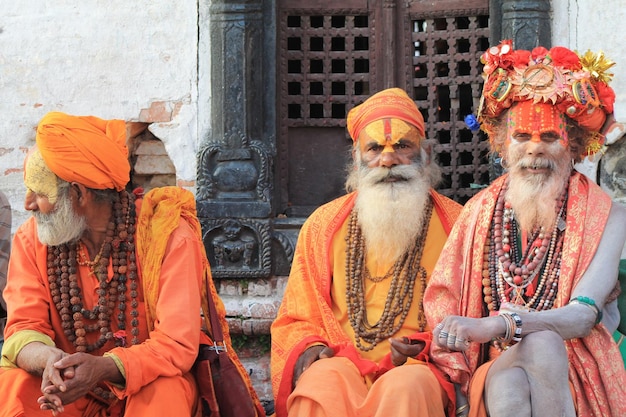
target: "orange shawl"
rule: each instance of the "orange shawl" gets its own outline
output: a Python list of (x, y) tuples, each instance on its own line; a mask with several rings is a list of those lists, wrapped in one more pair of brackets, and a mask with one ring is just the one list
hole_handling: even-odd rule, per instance
[[(202, 234), (201, 226), (196, 214), (195, 200), (192, 193), (181, 188), (175, 187), (162, 187), (151, 190), (144, 196), (137, 222), (137, 253), (142, 262), (142, 278), (145, 302), (147, 325), (150, 330), (154, 329), (155, 309), (159, 288), (159, 280), (162, 261), (170, 234), (177, 228), (182, 217), (201, 239)], [(203, 297), (211, 296), (214, 301), (228, 354), (244, 380), (256, 407), (258, 416), (264, 416), (265, 412), (252, 385), (249, 375), (241, 363), (232, 345), (224, 304), (218, 295), (211, 276), (210, 266), (203, 246), (203, 253), (204, 275), (202, 293)], [(200, 343), (213, 344), (205, 334), (201, 333)], [(206, 302), (204, 298), (202, 302), (204, 308)]]
[[(271, 372), (277, 417), (286, 417), (286, 401), (292, 389), (293, 370), (296, 361), (306, 348), (315, 343), (323, 343), (333, 348), (336, 356), (345, 356), (352, 360), (363, 375), (375, 372), (383, 373), (389, 364), (385, 360), (380, 364), (362, 359), (349, 337), (343, 330), (333, 314), (330, 293), (332, 277), (332, 268), (328, 261), (334, 235), (339, 230), (354, 206), (356, 193), (350, 193), (319, 208), (307, 219), (300, 232), (290, 275), (281, 306), (271, 329), (272, 339)], [(431, 196), (438, 214), (447, 233), (449, 233), (461, 207), (453, 201), (431, 190)]]
[[(471, 317), (481, 317), (483, 309), (482, 277), (483, 253), (497, 197), (506, 179), (505, 174), (468, 202), (451, 233), (433, 273), (424, 297), (424, 306), (429, 325), (434, 326), (450, 314)], [(626, 416), (626, 378), (619, 352), (611, 336), (602, 324), (597, 324), (587, 337), (565, 341), (570, 363), (569, 379), (576, 392), (578, 415), (591, 417)], [(611, 206), (611, 200), (600, 188), (578, 172), (570, 177), (567, 209), (566, 232), (563, 247), (561, 272), (555, 309), (568, 303), (572, 291), (588, 267), (598, 247)], [(472, 344), (466, 353), (467, 361), (461, 353), (452, 353), (433, 345), (431, 356), (440, 368), (450, 376), (453, 382), (462, 384), (463, 391), (467, 392), (470, 377), (482, 362), (480, 345)]]

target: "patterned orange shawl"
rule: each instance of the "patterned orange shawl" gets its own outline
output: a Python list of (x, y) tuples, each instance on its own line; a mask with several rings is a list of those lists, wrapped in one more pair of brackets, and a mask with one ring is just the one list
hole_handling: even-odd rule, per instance
[[(483, 251), (497, 197), (506, 179), (505, 174), (467, 203), (448, 240), (433, 273), (424, 297), (424, 306), (429, 325), (434, 326), (449, 315), (460, 315), (470, 317), (482, 317), (482, 278)], [(618, 349), (604, 326), (600, 324), (595, 326), (587, 337), (565, 341), (570, 363), (569, 378), (576, 392), (578, 415), (591, 417), (626, 416), (626, 376)], [(599, 187), (580, 174), (575, 173), (570, 177), (565, 240), (563, 246), (561, 274), (555, 308), (563, 306), (569, 301), (570, 295), (589, 265), (598, 247), (611, 206), (611, 200)], [(466, 393), (470, 377), (481, 363), (481, 346), (474, 343), (466, 353), (467, 362), (461, 353), (455, 353), (433, 346), (431, 353), (433, 359), (451, 378), (453, 382), (461, 383)]]
[[(294, 365), (298, 358), (309, 345), (319, 342), (333, 347), (336, 356), (344, 356), (352, 360), (363, 375), (381, 370), (382, 364), (377, 364), (360, 358), (357, 350), (350, 339), (344, 332), (332, 311), (330, 295), (332, 276), (332, 268), (329, 262), (329, 255), (333, 238), (344, 222), (354, 206), (356, 194), (352, 193), (331, 202), (317, 209), (307, 220), (300, 231), (289, 280), (278, 315), (272, 326), (272, 347), (271, 364), (272, 384), (274, 392), (276, 413), (278, 417), (286, 417), (286, 402), (291, 390)], [(431, 190), (435, 209), (443, 224), (445, 231), (449, 233), (461, 207), (453, 201)]]

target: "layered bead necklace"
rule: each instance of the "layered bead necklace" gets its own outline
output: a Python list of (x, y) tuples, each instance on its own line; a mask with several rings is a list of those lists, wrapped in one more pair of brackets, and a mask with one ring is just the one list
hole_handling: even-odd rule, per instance
[(549, 235), (542, 227), (530, 233), (526, 249), (519, 248), (520, 231), (515, 220), (515, 214), (509, 203), (504, 201), (507, 187), (505, 184), (498, 197), (489, 236), (484, 248), (483, 263), (483, 290), (485, 303), (490, 311), (498, 311), (503, 303), (512, 303), (530, 310), (546, 310), (552, 308), (557, 294), (565, 226), (567, 189), (564, 190), (558, 201), (556, 209), (557, 215), (554, 225)]
[[(394, 264), (389, 272), (381, 277), (371, 277), (365, 265), (365, 243), (358, 222), (356, 211), (352, 212), (349, 221), (348, 235), (346, 237), (346, 280), (347, 312), (350, 323), (354, 331), (357, 348), (363, 351), (369, 351), (375, 348), (379, 342), (388, 338), (397, 332), (401, 328), (405, 321), (413, 301), (415, 280), (419, 278), (422, 297), (426, 286), (426, 270), (420, 265), (433, 206), (433, 202), (429, 199), (425, 208), (424, 219), (414, 243)], [(381, 317), (375, 324), (370, 324), (367, 315), (366, 302), (364, 294), (366, 278), (374, 282), (380, 282), (391, 277), (391, 282)], [(419, 299), (418, 327), (420, 332), (425, 329), (425, 319), (422, 298)]]
[[(78, 352), (90, 352), (102, 348), (108, 341), (115, 340), (115, 346), (126, 346), (127, 303), (130, 299), (130, 307), (132, 344), (139, 344), (137, 269), (134, 240), (136, 217), (134, 196), (121, 190), (113, 204), (112, 220), (108, 223), (105, 239), (102, 246), (93, 261), (89, 261), (86, 249), (80, 241), (49, 247), (47, 256), (48, 278), (52, 299), (61, 318), (64, 333), (68, 340), (72, 342)], [(88, 266), (99, 282), (98, 295), (98, 302), (91, 310), (84, 307), (77, 271), (77, 265)], [(87, 343), (87, 334), (99, 332), (101, 336), (93, 343)], [(111, 318), (117, 309), (117, 332), (111, 330)], [(108, 267), (110, 258), (112, 263), (113, 275), (109, 282)]]

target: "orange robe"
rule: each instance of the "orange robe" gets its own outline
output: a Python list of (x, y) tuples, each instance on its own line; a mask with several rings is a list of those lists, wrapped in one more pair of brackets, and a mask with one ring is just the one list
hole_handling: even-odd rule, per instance
[[(337, 304), (332, 295), (337, 280), (345, 280), (345, 276), (333, 278), (333, 274), (343, 271), (343, 265), (332, 265), (333, 257), (338, 258), (333, 245), (346, 222), (354, 206), (356, 194), (352, 193), (331, 202), (319, 208), (307, 219), (300, 233), (290, 275), (281, 306), (271, 329), (272, 339), (271, 372), (277, 417), (287, 416), (287, 399), (292, 390), (293, 369), (298, 357), (312, 344), (321, 343), (333, 348), (336, 357), (348, 358), (358, 370), (362, 378), (374, 380), (392, 368), (387, 340), (380, 343), (386, 346), (382, 355), (369, 357), (355, 347), (353, 331), (346, 328)], [(425, 255), (433, 245), (443, 244), (460, 210), (460, 205), (433, 191), (430, 195), (435, 203), (430, 228), (434, 218), (438, 219), (443, 227), (443, 236), (429, 236), (425, 245)], [(430, 331), (420, 334), (408, 334), (411, 338), (416, 337), (430, 343)], [(416, 320), (407, 319), (402, 335), (406, 334), (406, 328), (416, 327)], [(418, 359), (428, 361), (427, 354), (421, 354)], [(452, 392), (451, 397), (453, 403), (455, 398)]]
[[(468, 202), (464, 208), (446, 244), (433, 274), (424, 298), (424, 306), (429, 325), (434, 326), (449, 315), (459, 315), (469, 317), (484, 317), (482, 274), (483, 270), (483, 251), (491, 222), (497, 197), (508, 176), (504, 175)], [(620, 417), (626, 415), (626, 375), (619, 352), (610, 334), (602, 324), (597, 324), (587, 337), (565, 341), (570, 363), (569, 380), (576, 394), (577, 414), (581, 416), (598, 417)], [(555, 308), (566, 305), (574, 288), (584, 274), (594, 255), (601, 239), (611, 206), (611, 200), (599, 187), (580, 174), (575, 173), (570, 177), (567, 207), (566, 230), (562, 253), (561, 271)], [(478, 367), (487, 359), (482, 353), (484, 345), (472, 344), (465, 354), (452, 353), (433, 344), (431, 355), (438, 366), (467, 392), (470, 379)], [(481, 397), (482, 393), (470, 392), (470, 401), (475, 394)]]
[[(145, 268), (148, 255), (137, 250), (138, 275), (140, 284), (138, 290), (139, 337), (141, 344), (125, 347), (115, 347), (109, 342), (91, 354), (102, 355), (106, 352), (115, 355), (124, 367), (126, 381), (124, 386), (109, 386), (119, 399), (126, 399), (126, 412), (130, 415), (152, 415), (151, 410), (158, 410), (157, 414), (180, 415), (188, 408), (190, 416), (197, 403), (196, 385), (188, 372), (197, 356), (200, 333), (200, 297), (204, 263), (201, 236), (192, 222), (187, 222), (179, 207), (165, 203), (160, 206), (160, 214), (174, 219), (175, 227), (167, 231), (154, 226), (149, 232), (152, 240), (146, 240), (153, 249), (159, 243), (164, 255), (158, 264), (160, 269), (156, 281), (154, 303), (151, 309), (154, 320), (148, 323), (146, 317), (144, 276), (151, 275)], [(29, 336), (34, 334), (68, 353), (75, 353), (75, 346), (64, 337), (59, 314), (51, 299), (47, 273), (47, 247), (38, 241), (35, 222), (32, 217), (16, 231), (10, 263), (8, 284), (5, 293), (9, 308), (9, 318), (3, 350), (3, 368), (0, 372), (0, 390), (3, 394), (0, 416), (41, 415), (50, 417), (50, 411), (40, 412), (36, 401), (40, 394), (41, 378), (31, 376), (22, 370), (10, 367), (21, 345), (28, 342)], [(85, 397), (66, 407), (65, 416), (107, 416), (106, 407), (94, 399)], [(87, 266), (79, 266), (78, 273), (85, 307), (91, 309), (97, 302), (98, 279), (91, 274)], [(138, 215), (138, 234), (145, 232), (141, 229), (155, 218), (154, 213)], [(117, 331), (117, 305), (111, 318), (111, 331)], [(88, 335), (88, 344), (98, 337), (97, 333)], [(132, 337), (130, 333), (131, 325), (127, 323), (128, 341)], [(195, 205), (191, 193), (186, 202)], [(113, 276), (109, 264), (109, 277)], [(130, 304), (126, 314), (130, 316)]]

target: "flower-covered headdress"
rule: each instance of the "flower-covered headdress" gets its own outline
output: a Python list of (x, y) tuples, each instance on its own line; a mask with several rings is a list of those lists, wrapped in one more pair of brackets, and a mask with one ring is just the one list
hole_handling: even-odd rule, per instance
[(600, 131), (608, 115), (612, 113), (616, 94), (608, 84), (613, 74), (607, 71), (615, 64), (606, 58), (602, 52), (596, 53), (589, 51), (582, 55), (563, 47), (554, 47), (549, 50), (540, 46), (530, 51), (513, 49), (511, 40), (505, 40), (499, 45), (488, 49), (482, 56), (484, 85), (478, 115), (478, 121), (482, 130), (492, 138), (496, 120), (502, 113), (516, 102), (531, 100), (535, 103), (551, 103), (588, 133), (586, 140), (586, 148), (583, 156), (590, 155), (596, 152), (602, 147), (604, 139)]

